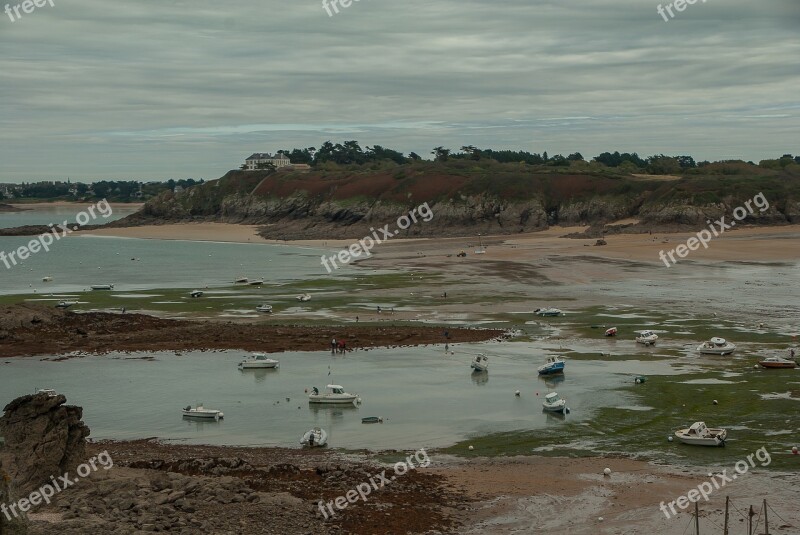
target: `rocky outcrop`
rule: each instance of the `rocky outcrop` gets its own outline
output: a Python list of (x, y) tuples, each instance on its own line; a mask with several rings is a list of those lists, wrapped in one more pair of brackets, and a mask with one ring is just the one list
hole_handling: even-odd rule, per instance
[(7, 405), (0, 420), (0, 434), (5, 440), (5, 446), (0, 452), (0, 457), (17, 493), (23, 497), (56, 477), (73, 471), (86, 460), (86, 438), (90, 433), (89, 429), (82, 421), (82, 408), (74, 406), (65, 406), (66, 398), (62, 395), (50, 395), (43, 393), (19, 397)]

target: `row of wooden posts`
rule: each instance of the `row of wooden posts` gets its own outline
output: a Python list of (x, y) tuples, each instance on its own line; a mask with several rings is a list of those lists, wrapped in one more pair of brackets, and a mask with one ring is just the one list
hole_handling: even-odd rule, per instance
[[(730, 535), (729, 516), (730, 498), (726, 495), (725, 511), (723, 531), (723, 535)], [(748, 515), (748, 535), (755, 535), (754, 530), (756, 526), (753, 525), (753, 517), (757, 515), (752, 504), (750, 505)], [(769, 535), (769, 524), (766, 498), (763, 501), (764, 525), (764, 533), (758, 535)], [(698, 502), (695, 502), (695, 511), (694, 515), (695, 519), (695, 530), (696, 535), (700, 535), (699, 512)]]

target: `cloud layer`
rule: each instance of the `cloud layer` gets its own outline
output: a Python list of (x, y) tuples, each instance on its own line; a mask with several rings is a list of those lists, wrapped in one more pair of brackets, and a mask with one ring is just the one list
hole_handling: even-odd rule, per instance
[(115, 179), (214, 178), (237, 166), (249, 153), (353, 139), (426, 155), (437, 144), (457, 148), (463, 145), (594, 155), (606, 150), (691, 154), (700, 159), (742, 158), (755, 160), (800, 150), (800, 38), (800, 1), (699, 0), (667, 23), (657, 12), (657, 4), (644, 0), (506, 0), (496, 3), (467, 0), (359, 0), (330, 18), (319, 0), (238, 0), (230, 4), (205, 0), (129, 0), (118, 4), (93, 0), (54, 0), (15, 21), (0, 13), (0, 181), (47, 179)]

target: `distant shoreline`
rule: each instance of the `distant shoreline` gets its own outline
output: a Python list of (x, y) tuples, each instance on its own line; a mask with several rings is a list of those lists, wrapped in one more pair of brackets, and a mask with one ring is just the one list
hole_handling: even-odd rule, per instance
[[(20, 211), (25, 210), (31, 210), (61, 207), (76, 207), (94, 205), (99, 201), (54, 201), (38, 202), (34, 201), (29, 203), (23, 202), (10, 203), (7, 205)], [(135, 203), (109, 202), (108, 204), (113, 207), (130, 207), (139, 209), (145, 205), (141, 202)]]

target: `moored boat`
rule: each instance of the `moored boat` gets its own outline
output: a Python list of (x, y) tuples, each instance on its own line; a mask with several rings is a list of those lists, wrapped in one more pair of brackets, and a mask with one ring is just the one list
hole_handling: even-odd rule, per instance
[(564, 313), (560, 309), (551, 307), (549, 308), (539, 308), (534, 311), (534, 314), (544, 317), (557, 317), (562, 315)]
[(488, 358), (485, 354), (478, 354), (471, 363), (471, 368), (476, 372), (483, 372), (488, 371), (488, 365), (489, 367)]
[(724, 446), (727, 435), (727, 430), (719, 428), (708, 428), (704, 422), (696, 422), (688, 428), (679, 430), (675, 432), (675, 436), (682, 442), (689, 445), (712, 446)]
[(723, 355), (730, 354), (734, 352), (736, 348), (736, 345), (727, 341), (723, 338), (718, 337), (714, 337), (697, 347), (697, 351), (702, 354)]
[(198, 298), (203, 296), (204, 294), (204, 292), (200, 290), (192, 290), (194, 291), (190, 292), (190, 297), (194, 298)]
[(221, 411), (213, 409), (207, 409), (200, 403), (195, 409), (190, 406), (185, 407), (182, 411), (183, 417), (202, 419), (210, 419), (217, 420), (221, 419), (225, 416)]
[(266, 354), (260, 353), (254, 353), (252, 356), (241, 361), (238, 366), (243, 369), (262, 369), (279, 368), (279, 361), (274, 359), (269, 358)]
[(612, 337), (617, 335), (618, 331), (619, 330), (615, 327), (611, 327), (605, 331), (605, 336), (608, 337)]
[(94, 285), (90, 286), (91, 290), (96, 291), (106, 291), (113, 290), (114, 288), (114, 284), (97, 284), (99, 285)]
[(311, 300), (311, 295), (307, 293), (299, 295), (296, 298), (297, 300), (302, 302), (306, 302)]
[(309, 403), (322, 404), (349, 404), (360, 403), (361, 399), (357, 394), (353, 394), (347, 393), (341, 385), (334, 385), (332, 384), (327, 386), (326, 392), (320, 392), (315, 386), (312, 390), (312, 392), (309, 396)]
[(53, 281), (53, 277), (51, 276), (46, 276), (42, 278), (42, 282), (51, 282)]
[(249, 282), (249, 278), (245, 276), (242, 276), (235, 279), (234, 283), (239, 284), (245, 283), (245, 284)]
[(566, 400), (562, 398), (559, 394), (555, 392), (551, 392), (545, 396), (545, 399), (543, 403), (543, 408), (545, 411), (564, 414), (568, 414), (569, 410), (566, 406)]
[(273, 309), (272, 305), (267, 304), (263, 304), (258, 306), (257, 305), (256, 310), (259, 312), (268, 313), (272, 313)]
[(777, 356), (768, 357), (759, 362), (759, 365), (764, 368), (771, 369), (789, 369), (796, 368), (798, 364), (794, 361)]
[(256, 279), (258, 280), (249, 281), (248, 284), (253, 286), (257, 286), (265, 284), (263, 279)]
[(315, 427), (304, 434), (300, 441), (301, 445), (311, 447), (324, 447), (327, 443), (327, 433), (323, 428)]
[(366, 417), (362, 418), (362, 423), (366, 424), (377, 423), (383, 423), (383, 421), (382, 417), (370, 416), (372, 417)]
[(55, 308), (65, 309), (70, 307), (78, 303), (77, 301), (59, 301), (55, 306)]
[(646, 346), (654, 345), (659, 338), (657, 334), (650, 330), (639, 331), (635, 339), (636, 342), (642, 344)]
[(565, 366), (565, 362), (560, 357), (556, 356), (549, 356), (546, 360), (544, 365), (540, 366), (537, 370), (539, 375), (547, 375), (558, 374), (563, 373)]

